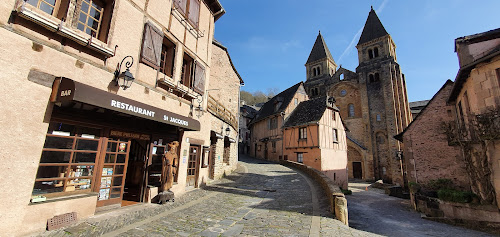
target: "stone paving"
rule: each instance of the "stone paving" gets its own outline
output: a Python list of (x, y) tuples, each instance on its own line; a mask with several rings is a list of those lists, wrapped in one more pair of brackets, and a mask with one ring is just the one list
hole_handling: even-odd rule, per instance
[[(41, 234), (45, 236), (197, 236), (374, 236), (374, 234), (356, 230), (343, 225), (340, 221), (334, 219), (332, 214), (328, 212), (329, 208), (326, 197), (315, 183), (305, 175), (283, 166), (245, 157), (240, 157), (240, 167), (236, 172), (201, 189), (193, 190), (182, 196), (176, 198), (176, 202), (160, 206), (154, 204), (136, 205), (112, 212), (98, 215), (75, 226), (60, 230)], [(128, 213), (135, 209), (140, 209), (135, 216)], [(313, 200), (312, 196), (318, 198)], [(315, 192), (313, 196), (311, 190)]]

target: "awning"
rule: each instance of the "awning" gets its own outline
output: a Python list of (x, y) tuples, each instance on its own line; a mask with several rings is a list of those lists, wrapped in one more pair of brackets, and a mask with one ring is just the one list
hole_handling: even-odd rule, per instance
[(162, 123), (183, 128), (187, 130), (198, 131), (200, 130), (200, 125), (199, 121), (145, 104), (140, 102), (117, 95), (77, 82), (67, 78), (60, 77), (55, 79), (52, 88), (51, 102), (62, 102), (60, 103), (75, 101), (84, 103), (123, 113)]
[(230, 137), (226, 136), (225, 139), (231, 143), (236, 143), (236, 140)]
[(214, 137), (218, 139), (222, 139), (225, 137), (223, 135), (212, 130), (211, 133), (211, 137)]

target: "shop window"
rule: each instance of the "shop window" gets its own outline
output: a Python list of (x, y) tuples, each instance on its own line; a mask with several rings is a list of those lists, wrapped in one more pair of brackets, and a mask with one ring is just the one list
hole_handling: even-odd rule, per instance
[(355, 117), (355, 109), (353, 104), (349, 104), (348, 107), (348, 117)]
[(297, 162), (299, 163), (303, 163), (303, 153), (297, 153)]
[(202, 157), (201, 168), (204, 168), (208, 167), (209, 163), (209, 151), (211, 150), (207, 147), (203, 149)]
[(338, 130), (334, 128), (332, 129), (332, 133), (333, 137), (332, 135), (333, 141), (334, 143), (338, 143)]
[(164, 38), (163, 41), (160, 59), (160, 72), (171, 78), (173, 77), (173, 71), (175, 55), (175, 53), (176, 45), (166, 38)]
[(100, 130), (98, 129), (82, 127), (52, 122), (49, 127), (42, 153), (33, 189), (33, 195), (57, 196), (56, 193), (83, 192), (90, 192), (93, 186), (92, 182), (95, 172), (95, 167), (99, 156)]
[(200, 6), (200, 1), (198, 0), (174, 0), (173, 2), (175, 7), (183, 16), (187, 18), (190, 24), (191, 24), (196, 28), (198, 28), (199, 24)]
[(306, 140), (307, 138), (307, 127), (302, 127), (304, 128), (299, 128), (299, 139), (303, 139)]

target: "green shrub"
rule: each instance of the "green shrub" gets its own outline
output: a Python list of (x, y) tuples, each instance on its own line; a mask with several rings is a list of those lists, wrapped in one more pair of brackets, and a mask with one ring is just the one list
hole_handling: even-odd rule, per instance
[(476, 196), (475, 194), (471, 192), (467, 192), (448, 188), (449, 189), (442, 189), (438, 190), (437, 195), (438, 193), (438, 198), (444, 201), (454, 202), (461, 203), (467, 203), (472, 202), (472, 201)]
[(408, 185), (409, 189), (414, 193), (418, 193), (416, 192), (420, 191), (421, 187), (420, 184), (419, 184), (415, 182), (409, 182)]
[(352, 191), (347, 189), (348, 190), (341, 189), (342, 193), (345, 195), (351, 195), (352, 193)]
[(437, 179), (435, 180), (431, 180), (427, 183), (426, 187), (429, 189), (433, 190), (448, 189), (453, 189), (453, 184), (452, 180), (448, 179)]

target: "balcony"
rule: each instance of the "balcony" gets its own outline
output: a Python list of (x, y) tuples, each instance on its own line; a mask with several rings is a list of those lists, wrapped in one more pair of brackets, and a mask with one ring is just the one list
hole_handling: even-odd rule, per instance
[(236, 130), (238, 126), (238, 122), (236, 116), (227, 109), (220, 103), (210, 95), (208, 95), (208, 104), (207, 104), (209, 112), (220, 119), (229, 124)]

